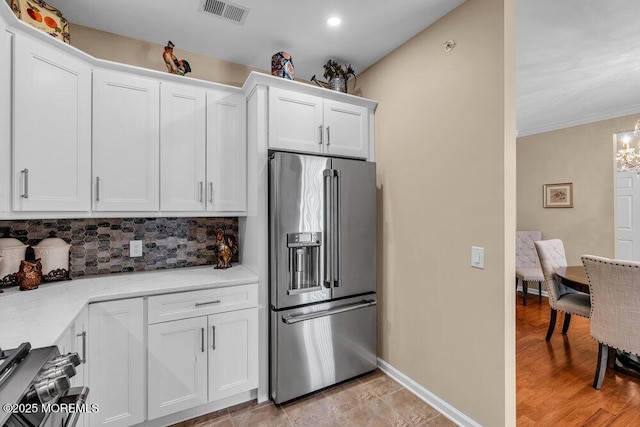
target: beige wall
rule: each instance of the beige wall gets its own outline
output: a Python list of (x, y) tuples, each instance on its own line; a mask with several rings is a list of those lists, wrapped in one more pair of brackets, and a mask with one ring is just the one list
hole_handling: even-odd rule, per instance
[[(160, 71), (167, 71), (162, 55), (164, 50), (164, 44), (155, 44), (102, 31), (76, 24), (71, 24), (71, 45), (97, 58), (143, 67)], [(187, 59), (193, 71), (186, 76), (236, 86), (241, 86), (251, 71), (271, 72), (233, 63), (203, 55), (185, 51), (176, 46), (173, 53), (180, 59)]]
[[(514, 2), (510, 0), (468, 0), (458, 8), (358, 76), (359, 93), (380, 102), (376, 115), (376, 157), (378, 164), (379, 357), (484, 426), (515, 425), (514, 239), (515, 225), (514, 27)], [(470, 268), (471, 245), (485, 247), (486, 269)], [(444, 52), (443, 43), (450, 39), (457, 41), (457, 47), (449, 53)]]
[[(523, 230), (541, 230), (543, 239), (558, 238), (564, 241), (568, 264), (581, 264), (580, 255), (592, 254), (610, 257), (615, 257), (615, 233), (614, 200), (615, 175), (613, 133), (631, 130), (638, 116), (632, 115), (519, 138), (517, 142), (517, 228)], [(574, 208), (543, 208), (543, 184), (573, 182)]]

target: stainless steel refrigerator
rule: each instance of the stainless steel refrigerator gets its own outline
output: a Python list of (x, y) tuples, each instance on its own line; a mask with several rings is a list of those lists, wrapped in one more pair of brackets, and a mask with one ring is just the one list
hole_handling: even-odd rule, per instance
[(269, 172), (270, 306), (271, 314), (270, 337), (270, 379), (271, 397), (278, 404), (375, 369), (377, 364), (376, 351), (376, 208), (375, 163), (355, 160), (276, 152), (270, 155)]

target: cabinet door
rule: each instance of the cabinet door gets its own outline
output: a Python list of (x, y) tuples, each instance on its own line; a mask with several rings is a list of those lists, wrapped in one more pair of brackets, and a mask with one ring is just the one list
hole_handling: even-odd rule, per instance
[(94, 148), (93, 152), (94, 198), (93, 207), (95, 211), (158, 211), (159, 204), (159, 82), (152, 79), (112, 71), (96, 70), (94, 74), (93, 127)]
[(251, 390), (258, 387), (258, 317), (257, 308), (249, 309), (217, 314), (209, 316), (209, 401), (215, 401), (245, 391)]
[(363, 107), (332, 100), (324, 100), (325, 147), (325, 152), (332, 155), (336, 155), (363, 158), (367, 158), (369, 141), (368, 134), (368, 109)]
[(13, 211), (90, 211), (91, 99), (91, 68), (86, 63), (42, 42), (22, 34), (16, 34), (14, 46), (14, 77)]
[[(74, 334), (75, 342), (74, 347), (81, 360), (81, 364), (76, 367), (76, 375), (70, 379), (72, 387), (79, 386), (86, 386), (91, 389), (88, 379), (88, 362), (87, 353), (88, 349), (87, 344), (88, 335), (88, 308), (85, 308), (76, 320), (74, 324)], [(79, 418), (76, 427), (83, 427), (89, 425), (88, 419), (89, 415), (88, 413), (82, 413)]]
[(12, 35), (5, 30), (4, 24), (0, 19), (0, 213), (5, 213), (10, 211), (11, 177), (11, 109), (12, 105), (11, 100), (12, 56), (11, 58), (12, 44)]
[(210, 90), (207, 94), (208, 107), (207, 112), (208, 119), (207, 126), (207, 210), (225, 213), (232, 212), (239, 213), (246, 212), (247, 172), (246, 131), (246, 101), (244, 95)]
[(88, 323), (88, 309), (84, 309), (74, 323), (74, 351), (77, 352), (81, 360), (81, 364), (76, 367), (76, 375), (71, 380), (72, 386), (88, 386), (88, 371), (87, 373), (88, 360), (87, 353), (88, 349), (87, 345)]
[(207, 320), (206, 316), (156, 324), (148, 326), (148, 419), (153, 419), (196, 406), (207, 402), (207, 365), (206, 336)]
[(144, 359), (143, 304), (142, 297), (94, 304), (89, 305), (89, 375), (90, 385), (89, 402), (99, 405), (99, 411), (90, 414), (90, 425), (94, 427), (102, 425), (117, 426), (129, 426), (144, 421)]
[(169, 83), (161, 83), (161, 133), (160, 138), (161, 154), (161, 209), (175, 211), (203, 211), (205, 206), (205, 119), (206, 111), (205, 90), (192, 86)]
[(300, 152), (319, 153), (323, 152), (322, 142), (323, 126), (323, 98), (271, 87), (269, 91), (269, 149), (282, 149)]

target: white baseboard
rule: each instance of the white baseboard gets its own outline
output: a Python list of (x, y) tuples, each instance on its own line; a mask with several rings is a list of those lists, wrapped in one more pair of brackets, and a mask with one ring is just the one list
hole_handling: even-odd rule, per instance
[(480, 427), (481, 425), (436, 395), (418, 383), (383, 360), (378, 357), (378, 367), (387, 375), (401, 384), (408, 390), (427, 403), (443, 415), (458, 425), (463, 426), (476, 427)]
[[(539, 293), (538, 289), (529, 287), (531, 288), (528, 288), (528, 294), (532, 294), (537, 296), (540, 295), (545, 296), (543, 297), (548, 297), (548, 293), (546, 290), (542, 290), (542, 291), (543, 292)], [(520, 284), (516, 289), (516, 291), (522, 291), (522, 287)]]

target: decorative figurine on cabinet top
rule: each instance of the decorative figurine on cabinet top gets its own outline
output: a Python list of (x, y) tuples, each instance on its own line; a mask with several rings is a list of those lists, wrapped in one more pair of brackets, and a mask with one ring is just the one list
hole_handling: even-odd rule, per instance
[(272, 56), (271, 67), (271, 71), (273, 76), (284, 78), (290, 80), (294, 80), (295, 76), (293, 60), (290, 54), (286, 52), (278, 52)]
[(6, 0), (14, 13), (19, 19), (48, 34), (61, 40), (66, 43), (70, 43), (70, 38), (68, 22), (59, 10), (41, 0)]
[(224, 234), (224, 230), (221, 227), (216, 230), (216, 239), (214, 245), (214, 252), (217, 264), (215, 268), (221, 269), (231, 268), (231, 258), (238, 253), (238, 247), (236, 237), (230, 234)]
[(169, 73), (173, 74), (182, 75), (191, 72), (190, 66), (187, 60), (178, 60), (176, 56), (173, 53), (173, 49), (175, 45), (170, 41), (168, 41), (163, 53), (163, 58), (167, 67)]

